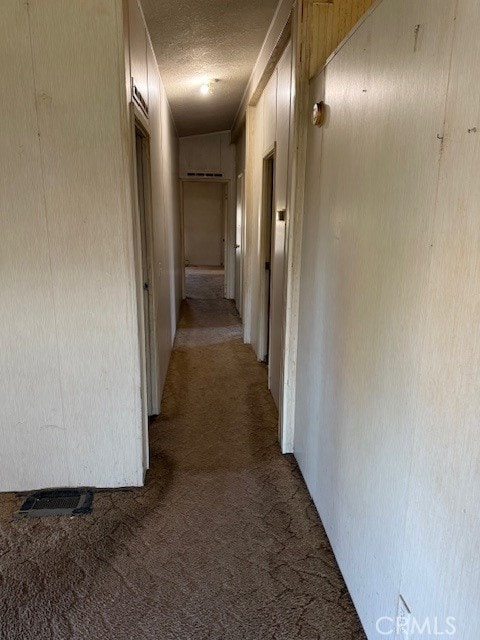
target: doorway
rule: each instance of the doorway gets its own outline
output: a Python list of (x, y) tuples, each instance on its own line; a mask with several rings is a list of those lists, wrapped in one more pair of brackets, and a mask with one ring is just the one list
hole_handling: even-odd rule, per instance
[(225, 273), (226, 251), (225, 240), (226, 236), (228, 185), (223, 181), (183, 181), (183, 235), (185, 270), (185, 297), (190, 298), (225, 298)]
[(244, 174), (242, 173), (237, 178), (236, 198), (237, 196), (236, 209), (235, 249), (235, 301), (237, 310), (241, 317), (243, 312), (243, 275), (244, 221)]
[(136, 169), (138, 212), (138, 226), (139, 240), (137, 244), (139, 252), (138, 263), (140, 271), (141, 303), (139, 307), (141, 340), (144, 344), (145, 375), (146, 407), (149, 416), (154, 414), (158, 405), (156, 378), (155, 339), (155, 315), (153, 281), (153, 224), (151, 212), (151, 185), (149, 137), (142, 129), (136, 126), (135, 132)]
[(274, 197), (275, 157), (273, 153), (265, 158), (263, 164), (263, 196), (261, 240), (262, 246), (262, 261), (261, 266), (264, 271), (264, 288), (262, 296), (261, 327), (261, 341), (263, 357), (263, 362), (269, 365), (271, 326), (271, 297), (272, 275), (272, 235), (274, 211)]

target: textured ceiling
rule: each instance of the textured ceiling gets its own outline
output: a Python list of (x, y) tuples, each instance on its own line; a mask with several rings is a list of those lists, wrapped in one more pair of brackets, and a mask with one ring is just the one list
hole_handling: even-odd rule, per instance
[[(178, 131), (180, 136), (207, 133), (230, 129), (254, 65), (275, 12), (279, 0), (141, 0), (142, 6)], [(202, 83), (217, 78), (213, 95), (202, 96), (199, 90)]]

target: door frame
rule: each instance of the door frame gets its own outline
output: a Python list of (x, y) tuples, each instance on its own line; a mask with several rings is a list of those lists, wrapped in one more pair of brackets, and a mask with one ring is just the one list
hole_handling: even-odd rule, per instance
[[(133, 191), (132, 195), (134, 220), (133, 219), (134, 245), (135, 279), (140, 365), (141, 407), (143, 431), (143, 447), (144, 467), (145, 471), (149, 465), (149, 444), (148, 429), (149, 415), (157, 415), (160, 410), (160, 402), (158, 384), (158, 360), (156, 318), (156, 306), (154, 262), (153, 213), (151, 183), (152, 185), (150, 155), (150, 134), (148, 121), (132, 101), (131, 106), (131, 135)], [(144, 298), (143, 259), (143, 247), (140, 218), (141, 214), (138, 201), (137, 155), (136, 144), (137, 132), (142, 140), (143, 175), (146, 236), (147, 267), (149, 288), (148, 293), (149, 297), (148, 322), (150, 336), (149, 343), (150, 374), (147, 386), (147, 349), (145, 331), (146, 324)], [(150, 394), (146, 393), (149, 387)]]
[[(272, 297), (272, 270), (273, 264), (272, 257), (275, 203), (275, 179), (276, 145), (275, 143), (264, 156), (262, 163), (262, 207), (260, 219), (260, 267), (262, 274), (260, 291), (261, 295), (260, 314), (259, 351), (262, 361), (266, 361), (268, 366), (268, 357), (270, 353), (271, 325), (271, 313), (270, 305)], [(266, 284), (267, 280), (265, 276), (267, 262), (269, 263), (268, 292)]]
[[(235, 236), (235, 298), (236, 308), (241, 318), (243, 315), (243, 308), (244, 306), (243, 295), (244, 265), (245, 253), (246, 227), (245, 222), (245, 173), (241, 172), (237, 177), (236, 186), (236, 213)], [(239, 208), (240, 208), (240, 246), (237, 246), (237, 236)], [(237, 270), (237, 253), (238, 248), (240, 253)], [(237, 282), (238, 286), (239, 291), (237, 291)]]
[[(231, 229), (229, 205), (232, 193), (231, 180), (227, 179), (216, 179), (194, 177), (190, 178), (180, 178), (180, 216), (181, 246), (182, 268), (182, 299), (186, 300), (185, 268), (186, 270), (185, 257), (185, 209), (184, 186), (187, 183), (214, 183), (224, 185), (223, 192), (223, 199), (224, 241), (223, 251), (224, 269), (224, 297), (227, 298), (229, 294), (229, 279), (232, 269), (229, 247), (229, 241), (231, 233)], [(235, 262), (233, 265), (233, 272), (235, 275)]]

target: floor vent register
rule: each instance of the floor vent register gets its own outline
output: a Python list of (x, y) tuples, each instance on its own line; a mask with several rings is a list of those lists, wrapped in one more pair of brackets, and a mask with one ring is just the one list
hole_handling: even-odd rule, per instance
[(93, 501), (93, 493), (91, 490), (79, 489), (61, 489), (59, 490), (49, 490), (35, 491), (27, 496), (19, 511), (13, 516), (17, 519), (45, 517), (48, 516), (79, 516), (91, 513)]

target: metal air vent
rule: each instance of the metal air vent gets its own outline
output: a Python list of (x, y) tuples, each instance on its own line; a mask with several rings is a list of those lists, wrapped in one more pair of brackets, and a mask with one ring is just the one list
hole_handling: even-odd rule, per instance
[(221, 173), (216, 173), (196, 172), (188, 172), (187, 175), (189, 177), (196, 177), (219, 178), (223, 178), (225, 174)]
[(92, 510), (93, 494), (92, 490), (76, 489), (62, 489), (58, 490), (37, 491), (28, 495), (19, 512), (15, 514), (15, 518), (19, 519), (23, 518), (44, 517), (54, 515), (59, 515), (76, 516), (89, 514)]

